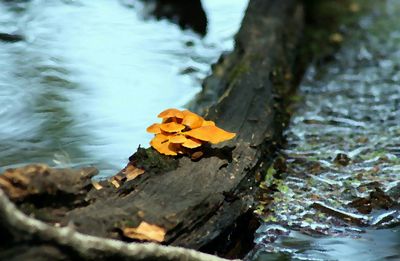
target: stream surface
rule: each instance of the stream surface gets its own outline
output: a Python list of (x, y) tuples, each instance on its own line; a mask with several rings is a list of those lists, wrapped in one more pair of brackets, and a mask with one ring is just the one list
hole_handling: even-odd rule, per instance
[(182, 30), (176, 25), (166, 20), (159, 20), (143, 15), (145, 6), (138, 1), (130, 1), (129, 7), (116, 0), (97, 0), (93, 1), (73, 0), (32, 0), (28, 1), (0, 1), (0, 33), (14, 33), (22, 35), (24, 41), (14, 42), (0, 42), (0, 173), (9, 167), (40, 162), (59, 167), (66, 167), (94, 165), (100, 170), (100, 176), (112, 175), (126, 165), (128, 157), (140, 146), (147, 147), (151, 137), (144, 129), (157, 120), (156, 114), (167, 108), (185, 106), (201, 88), (201, 81), (210, 72), (210, 65), (216, 61), (222, 52), (233, 49), (233, 36), (238, 29), (248, 0), (202, 0), (208, 21), (208, 32), (204, 38), (190, 30)]
[(268, 192), (273, 187), (275, 191), (273, 203), (258, 211), (263, 213), (265, 222), (256, 233), (256, 248), (247, 258), (258, 261), (281, 260), (341, 260), (345, 261), (400, 260), (400, 64), (400, 1), (380, 1), (372, 12), (363, 16), (358, 25), (358, 29), (345, 37), (342, 47), (332, 61), (309, 69), (302, 83), (298, 95), (303, 99), (298, 104), (286, 134), (287, 144), (281, 152), (280, 162), (284, 162), (267, 171), (264, 187)]

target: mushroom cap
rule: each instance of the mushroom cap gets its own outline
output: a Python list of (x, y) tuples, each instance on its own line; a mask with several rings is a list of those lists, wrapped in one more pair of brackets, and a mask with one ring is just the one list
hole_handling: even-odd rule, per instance
[(219, 143), (233, 138), (237, 135), (235, 133), (231, 133), (224, 130), (215, 126), (205, 126), (203, 127), (197, 128), (186, 132), (182, 132), (187, 136), (192, 137), (203, 141), (207, 141), (213, 144)]
[(202, 117), (188, 110), (181, 111), (177, 109), (171, 108), (160, 113), (157, 117), (162, 118), (162, 124), (157, 123), (153, 124), (147, 128), (147, 132), (156, 134), (150, 143), (152, 147), (162, 154), (175, 156), (175, 155), (184, 153), (186, 148), (193, 149), (201, 146), (205, 142), (209, 142), (214, 144), (234, 138), (237, 134), (228, 132), (216, 126), (213, 121), (207, 121)]
[(202, 126), (215, 126), (215, 122), (211, 121), (208, 121), (204, 120), (202, 124)]
[(159, 143), (163, 143), (169, 140), (170, 136), (170, 135), (162, 133), (158, 133), (160, 134), (156, 134), (153, 139), (155, 141)]
[(182, 121), (182, 124), (187, 126), (191, 128), (192, 129), (194, 129), (202, 126), (204, 119), (200, 116), (194, 113), (187, 110), (185, 110), (181, 113), (183, 113), (184, 117)]
[(177, 144), (183, 143), (187, 141), (187, 138), (183, 135), (173, 135), (175, 136), (171, 136), (169, 140), (172, 143), (179, 143)]
[(146, 129), (147, 132), (155, 134), (161, 133), (160, 125), (162, 124), (155, 123), (153, 124)]
[(202, 142), (199, 140), (192, 138), (189, 137), (185, 142), (181, 144), (181, 146), (191, 149), (199, 147), (202, 145)]
[(167, 136), (163, 134), (159, 133), (161, 134), (156, 134), (154, 138), (151, 140), (150, 145), (155, 149), (162, 154), (175, 156), (177, 153), (171, 145), (172, 145), (169, 141), (169, 136)]
[(180, 123), (182, 122), (182, 118), (170, 117), (168, 118), (164, 118), (162, 119), (162, 123), (166, 123), (173, 122)]
[(184, 118), (184, 114), (179, 110), (174, 108), (170, 108), (170, 109), (165, 110), (158, 115), (157, 117), (162, 118), (168, 118), (173, 117), (180, 118), (180, 119)]
[(182, 131), (185, 127), (184, 125), (174, 122), (168, 122), (170, 123), (166, 123), (160, 124), (160, 129), (163, 131), (171, 133), (172, 132), (177, 132)]

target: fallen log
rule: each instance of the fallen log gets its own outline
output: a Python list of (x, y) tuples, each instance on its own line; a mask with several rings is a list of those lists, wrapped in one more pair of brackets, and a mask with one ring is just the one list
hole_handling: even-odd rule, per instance
[(18, 210), (12, 202), (5, 196), (4, 192), (0, 190), (0, 217), (2, 222), (0, 225), (0, 231), (8, 230), (7, 228), (13, 227), (13, 231), (8, 231), (13, 235), (2, 233), (1, 241), (3, 246), (8, 243), (4, 239), (21, 240), (19, 245), (9, 249), (2, 249), (0, 256), (1, 260), (73, 260), (79, 259), (80, 260), (115, 260), (154, 260), (155, 256), (158, 260), (188, 260), (211, 261), (221, 261), (226, 260), (217, 257), (191, 250), (177, 247), (166, 247), (154, 243), (138, 244), (128, 244), (120, 241), (84, 235), (67, 226), (62, 228), (53, 227), (33, 218), (27, 216)]
[[(287, 99), (297, 82), (295, 62), (303, 28), (303, 9), (299, 0), (251, 0), (236, 40), (235, 50), (220, 60), (213, 68), (213, 73), (205, 82), (204, 90), (196, 100), (197, 111), (206, 111), (206, 118), (214, 121), (225, 130), (238, 133), (235, 139), (223, 145), (205, 148), (203, 157), (194, 161), (186, 156), (176, 157), (163, 156), (151, 148), (147, 149), (139, 148), (122, 171), (108, 181), (92, 183), (91, 179), (95, 173), (92, 169), (74, 170), (58, 170), (39, 165), (8, 171), (0, 177), (0, 186), (25, 214), (30, 215), (32, 219), (19, 219), (22, 223), (7, 222), (0, 227), (0, 231), (4, 237), (0, 242), (0, 249), (7, 249), (7, 259), (17, 258), (23, 249), (31, 249), (32, 254), (39, 253), (39, 249), (49, 249), (49, 258), (59, 253), (68, 257), (76, 255), (85, 260), (108, 258), (104, 251), (94, 251), (89, 255), (84, 251), (92, 251), (90, 247), (77, 252), (76, 247), (80, 244), (73, 237), (64, 245), (50, 237), (35, 232), (27, 226), (16, 227), (35, 218), (57, 227), (68, 227), (74, 231), (96, 237), (116, 239), (125, 241), (152, 240), (164, 244), (189, 248), (231, 257), (243, 255), (246, 250), (238, 251), (234, 241), (225, 240), (235, 234), (239, 222), (251, 220), (254, 200), (254, 188), (257, 183), (256, 176), (264, 172), (281, 140), (283, 127), (289, 118), (285, 109)], [(8, 204), (0, 204), (0, 214), (8, 213), (3, 207)], [(123, 260), (138, 260), (126, 256)], [(28, 243), (36, 245), (30, 247)]]

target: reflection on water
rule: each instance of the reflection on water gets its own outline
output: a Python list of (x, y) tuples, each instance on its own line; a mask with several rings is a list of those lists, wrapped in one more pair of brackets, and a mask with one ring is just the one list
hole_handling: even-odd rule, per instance
[(287, 134), (288, 145), (281, 153), (286, 165), (281, 171), (285, 181), (280, 183), (267, 174), (267, 186), (275, 185), (278, 191), (274, 195), (274, 200), (266, 212), (265, 223), (258, 231), (257, 248), (252, 258), (259, 261), (278, 260), (400, 260), (400, 152), (400, 27), (400, 1), (381, 1), (376, 10), (362, 19), (359, 25), (360, 30), (348, 37), (332, 62), (309, 70), (300, 88), (300, 96), (304, 98), (304, 102), (293, 116)]
[(13, 43), (0, 42), (0, 171), (7, 167), (34, 162), (42, 162), (58, 166), (94, 165), (100, 168), (102, 176), (112, 174), (121, 168), (139, 144), (146, 147), (150, 137), (145, 131), (146, 126), (153, 122), (158, 112), (169, 107), (182, 107), (199, 91), (201, 79), (209, 72), (210, 64), (216, 60), (222, 51), (231, 50), (233, 43), (232, 37), (238, 28), (248, 0), (202, 1), (209, 20), (208, 34), (203, 38), (189, 30), (181, 31), (179, 27), (165, 20), (143, 19), (140, 9), (127, 7), (114, 0), (78, 1), (57, 1), (33, 0), (0, 2), (0, 32), (11, 33), (16, 32), (24, 36), (25, 41)]

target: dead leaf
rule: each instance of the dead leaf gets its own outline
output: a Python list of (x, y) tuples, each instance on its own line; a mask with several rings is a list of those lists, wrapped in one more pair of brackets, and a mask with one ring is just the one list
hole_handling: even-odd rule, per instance
[(100, 185), (100, 183), (96, 181), (93, 181), (92, 179), (92, 184), (95, 189), (98, 190), (102, 189), (103, 187), (104, 186)]
[(116, 174), (118, 175), (113, 176), (113, 180), (114, 179), (118, 182), (120, 183), (125, 177), (120, 173)]
[(158, 242), (162, 242), (165, 240), (165, 236), (166, 232), (165, 229), (156, 225), (153, 225), (143, 221), (139, 224), (139, 226), (135, 228), (129, 227), (124, 228), (123, 231), (124, 236), (128, 237), (128, 238), (141, 240)]
[(124, 172), (126, 176), (127, 180), (128, 181), (132, 180), (139, 176), (145, 172), (144, 170), (136, 167), (132, 165), (128, 165), (125, 170)]
[(120, 186), (119, 182), (117, 180), (113, 179), (112, 178), (111, 183), (117, 188), (121, 187)]

